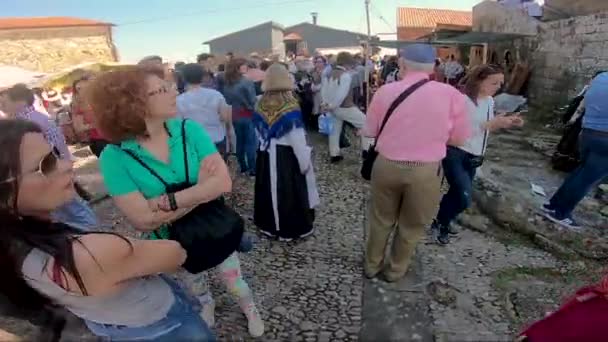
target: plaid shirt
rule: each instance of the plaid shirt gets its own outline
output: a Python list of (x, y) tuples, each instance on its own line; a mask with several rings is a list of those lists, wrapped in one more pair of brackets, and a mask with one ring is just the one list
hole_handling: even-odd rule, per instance
[(16, 119), (29, 120), (39, 125), (47, 142), (54, 147), (58, 149), (63, 159), (72, 159), (72, 156), (68, 148), (65, 137), (59, 127), (46, 115), (35, 110), (34, 106), (28, 106), (16, 115)]

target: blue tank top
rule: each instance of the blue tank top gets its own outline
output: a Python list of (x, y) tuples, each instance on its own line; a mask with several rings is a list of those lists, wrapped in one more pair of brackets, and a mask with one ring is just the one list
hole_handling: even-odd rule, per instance
[(585, 95), (585, 113), (583, 119), (583, 128), (606, 132), (608, 132), (608, 72), (604, 72), (593, 79)]

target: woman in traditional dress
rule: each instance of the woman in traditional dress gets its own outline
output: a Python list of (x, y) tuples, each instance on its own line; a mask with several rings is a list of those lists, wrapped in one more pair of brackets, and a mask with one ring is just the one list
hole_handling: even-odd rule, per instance
[(252, 119), (260, 140), (257, 155), (254, 212), (254, 222), (265, 235), (278, 238), (282, 241), (289, 241), (313, 234), (314, 209), (320, 202), (312, 162), (312, 148), (308, 146), (301, 112), (298, 102), (293, 93), (294, 85), (286, 68), (280, 64), (274, 64), (268, 69), (262, 86), (264, 93), (257, 106)]

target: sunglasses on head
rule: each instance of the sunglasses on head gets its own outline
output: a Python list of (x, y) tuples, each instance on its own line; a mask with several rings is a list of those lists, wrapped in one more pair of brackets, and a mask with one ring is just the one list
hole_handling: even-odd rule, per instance
[[(53, 147), (50, 152), (43, 157), (39, 162), (37, 168), (31, 172), (33, 174), (38, 173), (45, 177), (47, 177), (56, 170), (57, 170), (58, 162), (61, 158), (61, 155), (59, 151), (56, 147)], [(8, 179), (1, 182), (0, 183), (5, 183), (14, 181), (17, 177), (12, 177)]]

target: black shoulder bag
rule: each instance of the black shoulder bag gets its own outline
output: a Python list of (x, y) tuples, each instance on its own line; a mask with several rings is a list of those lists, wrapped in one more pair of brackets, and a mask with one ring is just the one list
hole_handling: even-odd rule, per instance
[(393, 113), (400, 104), (408, 97), (419, 88), (430, 81), (427, 79), (423, 79), (413, 85), (407, 89), (392, 103), (387, 112), (380, 127), (378, 134), (376, 136), (374, 144), (370, 146), (363, 161), (361, 171), (361, 175), (364, 180), (371, 180), (371, 176), (374, 163), (377, 158), (378, 154), (376, 150), (376, 146), (383, 130), (388, 120)]
[[(224, 203), (224, 199), (221, 197), (210, 202), (199, 204), (187, 214), (169, 225), (170, 239), (178, 241), (187, 253), (187, 258), (183, 266), (188, 272), (195, 274), (212, 268), (220, 264), (229, 256), (237, 250), (244, 232), (244, 221), (238, 213)], [(189, 175), (185, 126), (185, 119), (181, 127), (186, 179), (185, 183), (169, 184), (130, 150), (123, 150), (147, 170), (164, 185), (167, 193), (174, 193), (191, 187)]]

